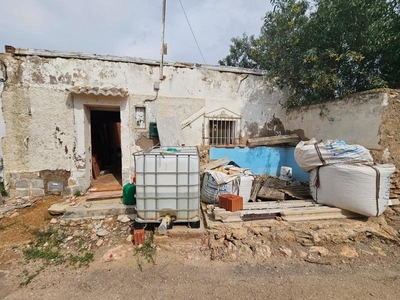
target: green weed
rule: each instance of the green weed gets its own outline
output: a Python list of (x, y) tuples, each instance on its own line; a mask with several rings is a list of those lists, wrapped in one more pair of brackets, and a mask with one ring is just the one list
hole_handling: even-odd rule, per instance
[(156, 248), (153, 243), (153, 234), (151, 234), (145, 241), (143, 245), (140, 247), (136, 247), (134, 250), (134, 255), (136, 258), (137, 263), (140, 271), (143, 271), (143, 258), (149, 263), (153, 263), (151, 264), (155, 265), (155, 259), (154, 257), (156, 253)]
[(26, 279), (24, 282), (20, 283), (20, 286), (25, 286), (29, 284), (35, 277), (39, 275), (40, 272), (44, 270), (44, 266), (42, 266), (32, 274), (28, 274), (30, 273), (26, 270), (23, 271), (23, 276), (27, 278)]
[(42, 262), (42, 266), (34, 273), (30, 274), (25, 270), (23, 275), (27, 279), (20, 285), (26, 285), (30, 283), (34, 277), (36, 277), (47, 265), (57, 265), (67, 263), (72, 266), (82, 267), (83, 266), (88, 266), (94, 259), (94, 253), (87, 252), (83, 255), (76, 255), (69, 253), (62, 253), (59, 249), (59, 247), (66, 237), (65, 232), (57, 230), (50, 226), (45, 230), (37, 230), (33, 231), (33, 242), (30, 248), (23, 249), (23, 254), (27, 262), (33, 260)]
[(84, 256), (80, 256), (69, 254), (68, 260), (70, 264), (74, 266), (77, 265), (80, 267), (84, 266), (88, 266), (90, 262), (94, 261), (94, 254), (90, 252), (88, 252), (83, 255)]

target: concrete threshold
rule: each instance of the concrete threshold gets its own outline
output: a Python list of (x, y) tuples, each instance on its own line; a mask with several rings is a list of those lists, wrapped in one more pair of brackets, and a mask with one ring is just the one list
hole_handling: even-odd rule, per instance
[(68, 203), (57, 203), (52, 205), (48, 210), (51, 215), (62, 215), (62, 219), (72, 219), (76, 220), (81, 219), (101, 219), (109, 216), (128, 215), (135, 215), (136, 211), (135, 206), (129, 205), (125, 205), (119, 202), (108, 202), (104, 203), (86, 202), (82, 202), (72, 206)]

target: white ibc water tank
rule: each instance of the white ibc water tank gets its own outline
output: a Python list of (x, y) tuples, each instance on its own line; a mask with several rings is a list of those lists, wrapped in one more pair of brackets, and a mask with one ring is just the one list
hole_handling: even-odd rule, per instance
[(147, 221), (158, 221), (167, 214), (179, 221), (191, 221), (199, 219), (200, 193), (199, 153), (197, 147), (158, 147), (146, 151), (135, 153), (136, 185), (136, 206), (138, 217)]

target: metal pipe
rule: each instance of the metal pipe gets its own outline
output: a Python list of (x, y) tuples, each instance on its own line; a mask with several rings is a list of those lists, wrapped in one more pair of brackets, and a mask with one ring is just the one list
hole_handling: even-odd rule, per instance
[(166, 4), (166, 0), (163, 0), (162, 7), (162, 25), (161, 44), (161, 54), (159, 78), (161, 80), (165, 79), (164, 78), (163, 72), (164, 54), (164, 42), (165, 24), (165, 20)]

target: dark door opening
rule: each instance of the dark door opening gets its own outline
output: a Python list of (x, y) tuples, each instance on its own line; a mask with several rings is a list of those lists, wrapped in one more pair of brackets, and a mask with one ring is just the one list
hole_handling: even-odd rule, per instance
[(91, 133), (92, 155), (92, 172), (93, 178), (91, 190), (94, 191), (104, 191), (121, 190), (122, 184), (121, 142), (121, 128), (120, 111), (111, 111), (91, 110)]

